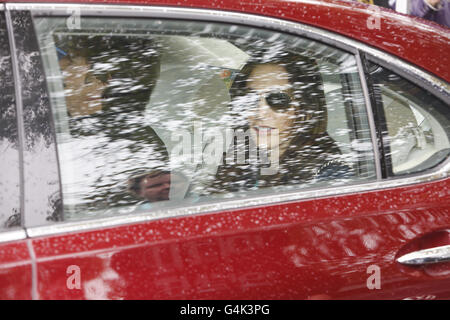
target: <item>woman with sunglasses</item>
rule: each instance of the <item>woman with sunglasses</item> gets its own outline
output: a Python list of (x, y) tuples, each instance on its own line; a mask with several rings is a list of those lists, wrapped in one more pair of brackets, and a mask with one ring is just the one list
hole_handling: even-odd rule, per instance
[[(234, 108), (245, 121), (242, 129), (250, 133), (249, 138), (244, 143), (245, 155), (248, 160), (244, 163), (229, 163), (225, 161), (219, 166), (214, 183), (210, 187), (208, 193), (236, 192), (245, 189), (258, 189), (264, 187), (309, 183), (336, 178), (346, 177), (352, 174), (350, 168), (340, 161), (341, 154), (336, 142), (327, 134), (327, 114), (323, 83), (316, 63), (313, 59), (295, 54), (285, 53), (281, 58), (275, 59), (254, 58), (247, 63), (235, 78), (230, 91)], [(260, 150), (265, 150), (267, 159), (277, 162), (277, 170), (264, 174), (262, 169), (274, 164), (263, 163)], [(237, 138), (224, 156), (224, 159), (240, 147)], [(259, 155), (255, 161), (251, 160), (251, 153)]]

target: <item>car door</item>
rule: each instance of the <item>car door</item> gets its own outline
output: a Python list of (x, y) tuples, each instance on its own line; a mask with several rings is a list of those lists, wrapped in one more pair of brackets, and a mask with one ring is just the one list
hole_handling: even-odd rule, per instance
[[(279, 30), (275, 20), (263, 18), (244, 19), (231, 13), (223, 14), (218, 22), (210, 22), (215, 12), (206, 11), (192, 19), (192, 11), (141, 7), (141, 17), (129, 17), (123, 7), (82, 6), (74, 13), (69, 6), (13, 5), (10, 9), (18, 57), (23, 109), (40, 116), (41, 131), (29, 160), (24, 162), (24, 175), (30, 177), (25, 210), (25, 222), (36, 261), (36, 283), (33, 290), (34, 298), (46, 299), (303, 299), (448, 297), (448, 268), (441, 262), (426, 268), (402, 266), (395, 259), (414, 251), (445, 246), (450, 222), (446, 153), (437, 153), (449, 147), (446, 131), (448, 119), (441, 107), (423, 113), (434, 129), (421, 131), (433, 136), (427, 140), (435, 152), (408, 167), (417, 169), (399, 177), (391, 170), (393, 163), (417, 146), (394, 152), (385, 128), (398, 127), (397, 120), (390, 121), (376, 92), (386, 85), (382, 76), (376, 77), (364, 60), (363, 46), (318, 30), (303, 30), (299, 24), (289, 24), (289, 32)], [(327, 133), (339, 148), (339, 163), (354, 172), (349, 176), (327, 174), (336, 159), (330, 158), (315, 172), (307, 182), (282, 182), (263, 189), (257, 185), (235, 191), (219, 185), (219, 190), (208, 188), (216, 182), (217, 162), (232, 142), (227, 130), (246, 118), (247, 108), (230, 115), (230, 88), (248, 59), (264, 57), (271, 64), (287, 51), (298, 57), (315, 58), (322, 81), (317, 87), (323, 94), (327, 117)], [(37, 131), (32, 118), (24, 114), (25, 129)], [(432, 104), (445, 106), (445, 102), (431, 96)], [(412, 113), (417, 122), (421, 109), (419, 104)], [(242, 176), (242, 185), (249, 182), (248, 176)], [(92, 88), (91, 94), (83, 92), (83, 88)], [(326, 152), (318, 148), (319, 159)], [(77, 79), (84, 85), (73, 87)]]
[(0, 159), (1, 166), (0, 179), (0, 299), (31, 299), (32, 287), (32, 264), (25, 232), (22, 227), (21, 220), (21, 210), (22, 196), (20, 164), (21, 154), (20, 150), (21, 146), (18, 129), (15, 92), (8, 36), (6, 25), (5, 12), (1, 4), (0, 9), (0, 41), (2, 45), (0, 49)]

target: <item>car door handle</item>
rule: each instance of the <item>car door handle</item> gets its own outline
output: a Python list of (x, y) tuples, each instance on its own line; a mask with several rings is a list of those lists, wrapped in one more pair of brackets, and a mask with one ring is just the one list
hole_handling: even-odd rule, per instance
[(440, 246), (432, 248), (415, 251), (401, 256), (397, 260), (399, 263), (410, 266), (414, 266), (428, 264), (440, 263), (450, 261), (450, 245), (446, 245), (444, 246)]

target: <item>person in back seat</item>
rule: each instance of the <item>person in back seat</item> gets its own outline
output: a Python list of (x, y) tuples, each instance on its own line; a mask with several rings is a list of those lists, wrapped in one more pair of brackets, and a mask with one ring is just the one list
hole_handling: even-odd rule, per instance
[[(126, 205), (139, 201), (127, 192), (125, 184), (131, 174), (138, 169), (153, 170), (164, 170), (168, 168), (169, 162), (168, 153), (164, 144), (154, 130), (147, 123), (145, 114), (147, 105), (160, 72), (160, 59), (156, 43), (151, 39), (132, 37), (126, 37), (122, 35), (65, 35), (55, 39), (64, 88), (64, 93), (69, 121), (70, 140), (73, 144), (73, 167), (79, 163), (78, 170), (72, 177), (71, 184), (79, 184), (78, 190), (94, 190), (85, 192), (84, 199), (93, 208), (100, 207), (105, 208)], [(89, 176), (95, 176), (95, 182), (90, 182), (88, 187)]]
[[(147, 210), (166, 205), (162, 203), (162, 201), (170, 200), (175, 201), (184, 199), (184, 190), (188, 181), (185, 175), (180, 172), (164, 170), (153, 170), (155, 171), (137, 173), (137, 174), (128, 180), (128, 191), (142, 200), (138, 205), (136, 209), (143, 210)], [(155, 205), (156, 202), (161, 202), (157, 205)]]
[[(215, 180), (208, 189), (208, 193), (235, 192), (241, 190), (283, 185), (288, 185), (346, 177), (352, 174), (350, 167), (340, 160), (342, 154), (336, 143), (327, 133), (327, 112), (322, 79), (316, 62), (311, 58), (282, 51), (278, 56), (265, 59), (264, 55), (251, 58), (235, 78), (231, 87), (232, 107), (236, 114), (235, 119), (244, 123), (236, 129), (247, 133), (246, 139), (239, 139), (237, 133), (231, 146), (224, 155), (222, 162), (218, 169)], [(239, 155), (245, 152), (244, 162), (239, 162)]]

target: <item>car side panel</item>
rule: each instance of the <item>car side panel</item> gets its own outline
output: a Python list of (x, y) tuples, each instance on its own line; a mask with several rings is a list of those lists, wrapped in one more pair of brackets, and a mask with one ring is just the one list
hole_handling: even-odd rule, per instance
[[(394, 261), (397, 253), (408, 242), (425, 233), (450, 226), (450, 179), (442, 181), (386, 190), (214, 213), (163, 219), (105, 229), (36, 238), (31, 240), (37, 263), (37, 298), (44, 299), (133, 299), (242, 299), (399, 298), (430, 296), (437, 298), (449, 297), (449, 278), (435, 279), (407, 272)], [(57, 185), (56, 160), (52, 158), (52, 174), (37, 186), (47, 186), (43, 203), (39, 210), (41, 221), (48, 218), (47, 212), (54, 212), (51, 217), (59, 217), (59, 194), (48, 185)], [(31, 297), (31, 266), (24, 259), (12, 262), (13, 270), (10, 278), (14, 279), (15, 270), (23, 271), (24, 297)], [(369, 277), (368, 268), (373, 265), (380, 267), (381, 289), (368, 289), (367, 282)], [(18, 37), (17, 46), (24, 56), (37, 57), (34, 42)], [(367, 43), (373, 43), (399, 29), (393, 24), (391, 31), (384, 34), (379, 30), (371, 34)], [(56, 155), (51, 128), (36, 136), (49, 139), (49, 154)], [(404, 44), (397, 46), (385, 45), (390, 53), (403, 54), (409, 45), (405, 35)], [(304, 8), (311, 18), (320, 13), (314, 8), (294, 7), (288, 19)], [(37, 110), (38, 101), (23, 93), (26, 107)], [(435, 73), (443, 61), (433, 62), (418, 64)], [(21, 81), (25, 84), (32, 82), (34, 76), (21, 69)], [(281, 4), (274, 3), (265, 10), (269, 15), (276, 16)], [(20, 14), (13, 15), (17, 26), (28, 18)], [(439, 48), (434, 41), (431, 46), (425, 46), (421, 54)], [(337, 23), (337, 32), (350, 33), (350, 29)], [(248, 12), (261, 12), (261, 8), (249, 5)], [(320, 26), (324, 23), (301, 18), (312, 24)], [(408, 52), (407, 60), (421, 59)], [(49, 110), (45, 110), (42, 119), (50, 119)], [(32, 177), (33, 170), (29, 168), (24, 175)], [(45, 91), (42, 81), (34, 86)], [(26, 163), (49, 163), (43, 159)], [(449, 76), (445, 71), (439, 75), (448, 80)], [(364, 31), (358, 38), (364, 39), (368, 31)], [(34, 180), (26, 179), (31, 189)], [(236, 8), (229, 2), (225, 9)], [(33, 160), (30, 148), (28, 160)], [(362, 18), (354, 16), (361, 25)], [(319, 19), (330, 19), (329, 15)], [(441, 47), (448, 48), (448, 42)], [(27, 48), (31, 42), (33, 48)]]
[[(433, 278), (424, 274), (411, 272), (395, 262), (396, 254), (404, 245), (425, 233), (450, 226), (450, 180), (388, 190), (289, 203), (264, 207), (164, 219), (100, 230), (34, 239), (33, 244), (38, 263), (38, 294), (41, 299), (234, 299), (393, 299), (429, 297), (437, 299), (450, 297), (450, 277)], [(369, 266), (379, 267), (379, 288), (375, 288), (371, 277), (376, 275)]]
[(0, 244), (0, 300), (17, 300), (32, 299), (32, 263), (29, 255), (29, 251), (25, 240), (17, 241)]

